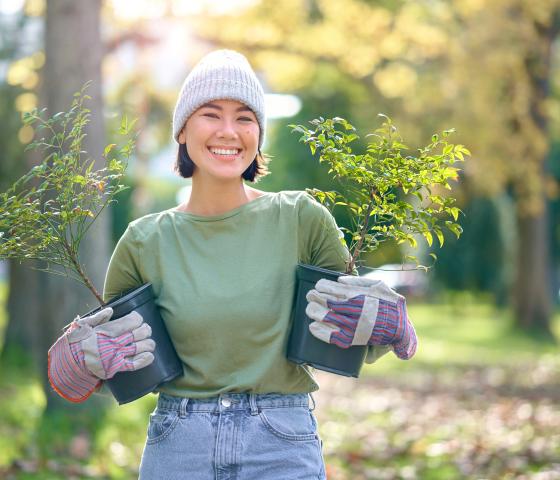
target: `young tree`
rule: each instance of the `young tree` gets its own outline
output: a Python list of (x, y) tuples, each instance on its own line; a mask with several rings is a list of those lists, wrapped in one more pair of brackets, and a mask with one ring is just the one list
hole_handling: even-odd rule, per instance
[[(101, 1), (75, 2), (71, 0), (48, 0), (46, 4), (44, 45), (46, 58), (39, 95), (39, 103), (47, 106), (49, 112), (65, 111), (72, 99), (74, 92), (79, 91), (86, 81), (93, 81), (89, 92), (90, 98), (91, 121), (87, 127), (84, 147), (97, 161), (96, 168), (102, 168), (102, 157), (105, 140), (101, 86), (101, 60), (103, 51), (100, 33), (100, 13)], [(63, 405), (62, 399), (51, 391), (46, 374), (47, 350), (59, 335), (63, 327), (88, 305), (95, 305), (86, 288), (78, 284), (69, 284), (62, 278), (16, 266), (16, 275), (11, 278), (18, 281), (10, 285), (9, 314), (10, 324), (17, 322), (22, 315), (32, 315), (26, 323), (35, 326), (27, 332), (32, 337), (31, 344), (36, 350), (34, 354), (47, 398), (47, 409), (53, 409)], [(81, 257), (84, 263), (91, 266), (89, 273), (94, 284), (102, 284), (109, 255), (109, 219), (105, 214), (95, 225), (82, 245)], [(36, 303), (40, 308), (23, 311), (21, 307), (25, 304)]]

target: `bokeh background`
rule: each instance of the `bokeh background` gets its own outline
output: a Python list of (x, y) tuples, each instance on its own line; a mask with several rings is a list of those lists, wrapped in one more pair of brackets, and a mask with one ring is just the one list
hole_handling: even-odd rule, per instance
[[(171, 113), (182, 81), (198, 58), (214, 48), (233, 48), (248, 56), (266, 90), (269, 121), (264, 152), (271, 156), (270, 174), (256, 186), (264, 190), (336, 188), (323, 168), (287, 126), (320, 117), (343, 116), (358, 127), (364, 147), (367, 133), (379, 126), (378, 112), (391, 116), (410, 148), (424, 146), (435, 132), (455, 127), (454, 142), (464, 144), (472, 153), (451, 193), (458, 200), (464, 232), (459, 241), (450, 234), (441, 249), (419, 240), (418, 259), (430, 265), (432, 252), (439, 258), (430, 271), (398, 272), (407, 250), (390, 243), (364, 258), (364, 265), (408, 297), (409, 310), (421, 340), (416, 358), (406, 363), (388, 355), (364, 369), (358, 381), (317, 372), (321, 389), (315, 396), (329, 479), (560, 479), (560, 317), (558, 310), (560, 279), (560, 0), (86, 0), (0, 0), (0, 192), (38, 161), (37, 154), (24, 149), (37, 132), (22, 123), (21, 114), (38, 106), (52, 113), (68, 109), (73, 95), (89, 79), (92, 117), (85, 146), (92, 158), (101, 158), (102, 147), (113, 140), (122, 114), (139, 119), (137, 148), (128, 168), (127, 184), (131, 187), (101, 220), (84, 246), (82, 259), (100, 287), (109, 256), (129, 220), (177, 205), (189, 184), (172, 171), (177, 149), (171, 138)], [(59, 400), (46, 382), (46, 351), (66, 323), (95, 304), (82, 286), (14, 263), (0, 263), (0, 479), (136, 478), (149, 414), (156, 402), (152, 395), (120, 408), (106, 391), (80, 406)], [(349, 225), (343, 211), (334, 212), (340, 225)]]

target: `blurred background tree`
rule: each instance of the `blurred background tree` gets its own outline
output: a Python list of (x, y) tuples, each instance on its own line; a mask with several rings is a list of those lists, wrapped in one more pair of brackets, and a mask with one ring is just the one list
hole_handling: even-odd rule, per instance
[[(51, 113), (69, 109), (75, 91), (79, 91), (86, 81), (93, 80), (88, 93), (91, 98), (88, 103), (91, 113), (91, 120), (86, 129), (87, 135), (83, 143), (92, 158), (97, 158), (96, 167), (101, 168), (101, 154), (105, 139), (101, 77), (102, 46), (100, 28), (100, 0), (79, 4), (64, 0), (50, 0), (45, 4), (30, 3), (29, 8), (20, 12), (16, 27), (22, 29), (26, 22), (34, 22), (36, 28), (44, 33), (44, 39), (35, 39), (31, 45), (20, 40), (21, 50), (29, 52), (10, 65), (6, 83), (12, 87), (11, 91), (21, 90), (15, 100), (15, 108), (7, 110), (10, 119), (16, 113), (45, 105)], [(28, 352), (40, 376), (47, 398), (47, 409), (55, 410), (66, 403), (49, 386), (46, 374), (46, 352), (68, 322), (79, 312), (95, 304), (88, 291), (82, 286), (57, 276), (44, 275), (12, 261), (10, 271), (10, 284), (8, 304), (8, 323), (4, 356), (23, 358), (14, 351)], [(102, 285), (110, 252), (109, 219), (105, 214), (96, 223), (82, 246), (82, 259), (91, 269), (91, 278), (97, 286)], [(37, 162), (36, 153), (23, 154), (22, 144), (28, 143), (35, 133), (30, 126), (22, 127), (20, 122), (19, 131), (14, 136), (15, 129), (6, 130), (13, 138), (5, 143), (18, 153), (8, 160), (16, 165), (5, 178), (14, 178), (25, 169)], [(15, 138), (20, 142), (19, 148), (15, 148)], [(76, 38), (70, 43), (67, 38)], [(44, 22), (39, 20), (44, 14)]]
[[(29, 167), (35, 163), (32, 153), (25, 154), (21, 145), (30, 141), (32, 134), (21, 122), (21, 113), (32, 107), (36, 97), (35, 92), (39, 82), (39, 72), (44, 63), (44, 53), (35, 51), (35, 46), (28, 43), (26, 35), (18, 35), (18, 33), (27, 32), (33, 21), (23, 9), (11, 15), (3, 15), (0, 19), (1, 23), (0, 34), (0, 61), (8, 67), (4, 79), (0, 84), (0, 110), (3, 121), (3, 127), (0, 131), (0, 145), (2, 145), (3, 155), (0, 164), (0, 189), (4, 190)], [(21, 295), (14, 294), (18, 290), (27, 290), (31, 293), (35, 291), (36, 276), (32, 274), (27, 275), (24, 268), (15, 262), (9, 268), (10, 295), (8, 301), (8, 309), (20, 320), (9, 323), (4, 336), (4, 343), (6, 347), (2, 349), (1, 358), (5, 362), (10, 358), (25, 362), (23, 352), (36, 352), (37, 348), (33, 339), (33, 322), (37, 317), (37, 302), (30, 302)], [(28, 358), (28, 363), (33, 363), (32, 359)], [(39, 361), (39, 354), (35, 360)]]

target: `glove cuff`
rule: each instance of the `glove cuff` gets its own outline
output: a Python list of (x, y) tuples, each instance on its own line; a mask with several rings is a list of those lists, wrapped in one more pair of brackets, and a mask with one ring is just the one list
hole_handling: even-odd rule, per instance
[(396, 355), (403, 360), (408, 360), (415, 354), (417, 347), (417, 338), (413, 324), (409, 321), (406, 306), (404, 300), (403, 301), (399, 301), (397, 305), (399, 316), (403, 321), (399, 323), (399, 327), (395, 335), (398, 341), (394, 343), (393, 348)]
[(72, 402), (77, 403), (85, 401), (101, 384), (101, 380), (82, 368), (76, 361), (72, 353), (67, 335), (65, 334), (58, 339), (48, 352), (48, 376), (51, 387), (62, 397)]

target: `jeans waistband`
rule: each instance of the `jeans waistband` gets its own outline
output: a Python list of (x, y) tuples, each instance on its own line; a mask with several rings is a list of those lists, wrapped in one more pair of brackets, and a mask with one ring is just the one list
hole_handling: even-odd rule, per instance
[(288, 407), (309, 407), (309, 399), (310, 395), (313, 407), (312, 411), (315, 407), (315, 402), (311, 394), (302, 393), (294, 394), (279, 394), (275, 393), (263, 394), (237, 393), (225, 393), (217, 396), (199, 399), (172, 396), (161, 392), (158, 399), (157, 408), (163, 410), (177, 411), (182, 414), (186, 414), (186, 412), (214, 412), (238, 410), (251, 410), (253, 413), (260, 409)]

